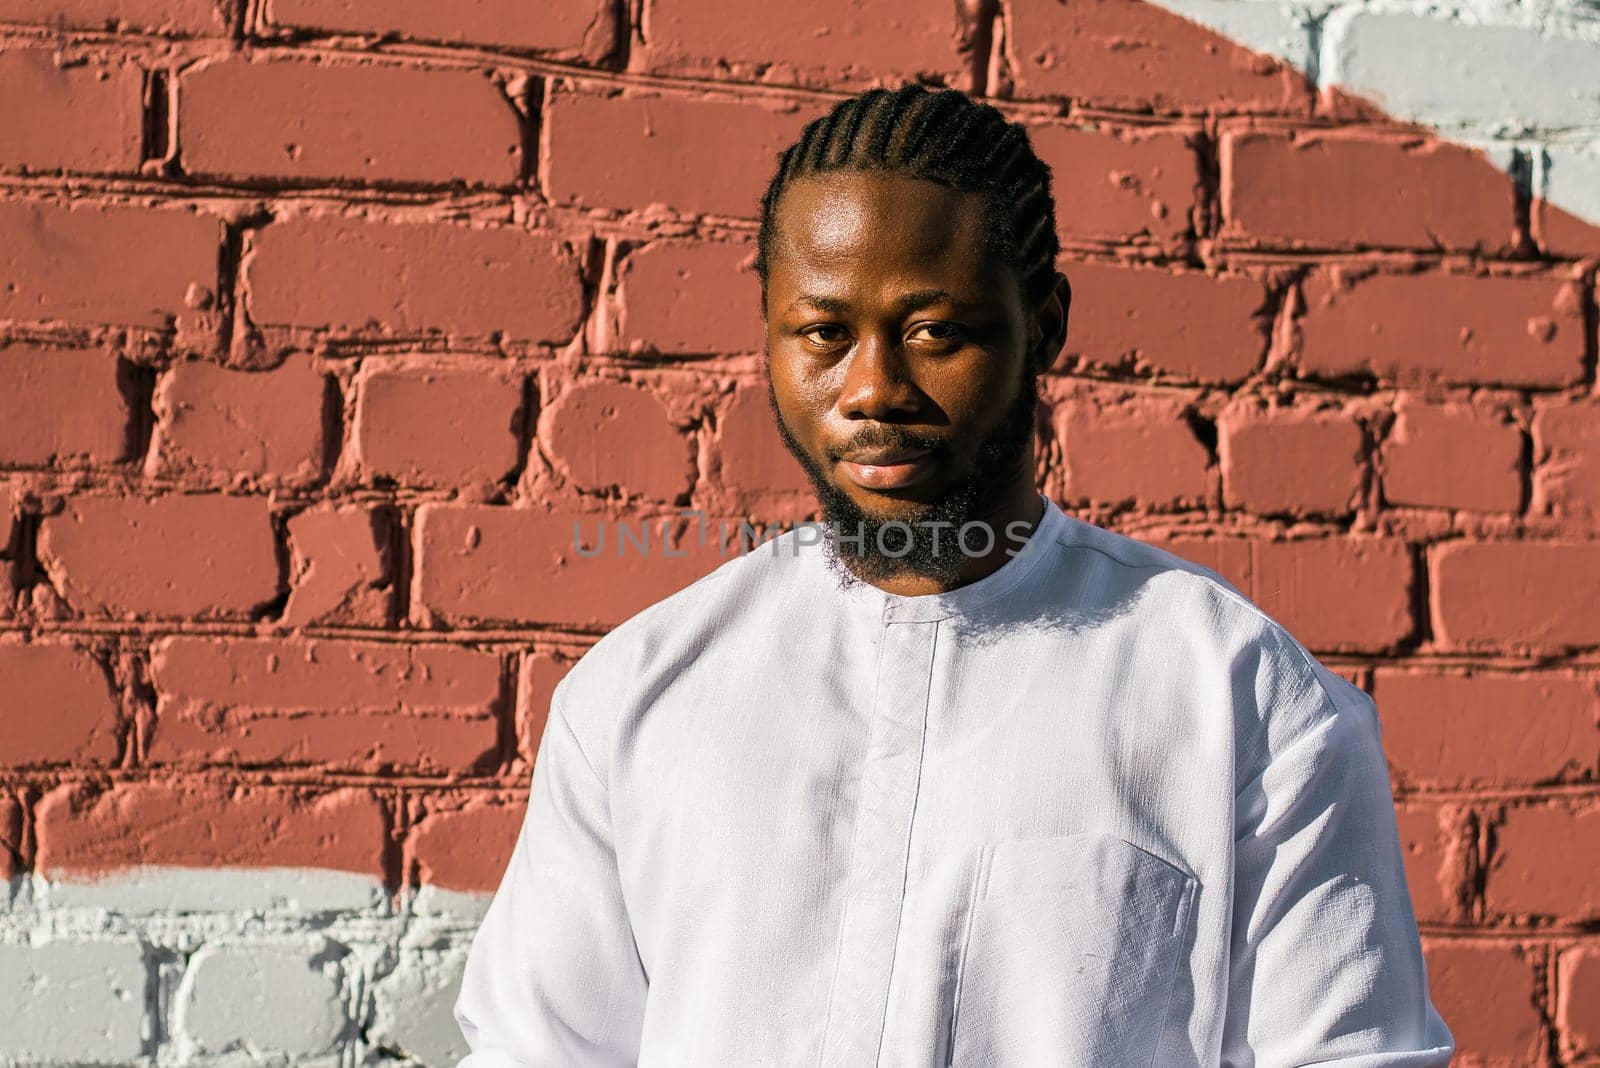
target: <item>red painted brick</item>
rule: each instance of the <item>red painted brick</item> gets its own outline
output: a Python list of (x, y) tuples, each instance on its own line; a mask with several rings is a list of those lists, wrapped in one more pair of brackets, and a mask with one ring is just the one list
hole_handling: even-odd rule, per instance
[(22, 492), (8, 483), (0, 482), (0, 556), (8, 555), (11, 550), (11, 543), (16, 526), (16, 522), (22, 503)]
[(1270, 57), (1250, 52), (1226, 38), (1153, 4), (1132, 0), (1088, 0), (1067, 4), (1043, 0), (1006, 0), (1007, 50), (1017, 97), (1066, 97), (1087, 103), (1137, 109), (1301, 110), (1309, 106), (1309, 91), (1303, 77)]
[(9, 879), (25, 870), (22, 836), (23, 828), (23, 807), (13, 795), (0, 790), (0, 879)]
[(1370, 693), (1369, 672), (1364, 668), (1358, 665), (1328, 665), (1332, 672), (1348, 681), (1353, 685)]
[(179, 86), (178, 135), (184, 169), (194, 175), (241, 175), (294, 179), (344, 178), (363, 181), (505, 185), (518, 181), (522, 166), (520, 122), (507, 97), (484, 73), (462, 70), (435, 70), (375, 64), (357, 65), (230, 58), (200, 66), (183, 75)]
[(1592, 256), (1600, 246), (1600, 225), (1593, 219), (1564, 210), (1545, 197), (1535, 197), (1530, 208), (1530, 219), (1536, 240), (1547, 254), (1562, 258), (1584, 258)]
[(482, 228), (446, 223), (375, 223), (332, 217), (304, 217), (282, 220), (253, 233), (243, 272), (250, 315), (256, 324), (330, 329), (340, 334), (417, 336), (432, 331), (478, 336), (500, 333), (517, 340), (561, 342), (573, 336), (583, 314), (583, 293), (577, 267), (551, 234), (504, 226)]
[(292, 516), (287, 523), (290, 551), (290, 594), (280, 622), (295, 627), (316, 623), (387, 627), (393, 614), (394, 582), (389, 544), (390, 524), (386, 511), (359, 505), (327, 504), (306, 509)]
[(0, 21), (89, 30), (137, 31), (184, 36), (225, 35), (231, 26), (234, 4), (229, 0), (0, 0)]
[(322, 476), (324, 464), (324, 393), (330, 381), (316, 369), (310, 356), (296, 353), (272, 370), (236, 370), (203, 360), (180, 361), (162, 375), (152, 400), (157, 422), (146, 473), (167, 477), (180, 477), (191, 472), (236, 476), (246, 475), (298, 484), (310, 483)]
[(1545, 916), (1572, 922), (1586, 922), (1600, 919), (1600, 885), (1593, 877), (1592, 865), (1575, 863), (1575, 859), (1600, 857), (1600, 808), (1554, 804), (1510, 807), (1496, 831), (1484, 898), (1491, 913), (1513, 916)]
[[(537, 622), (595, 627), (614, 625), (707, 573), (738, 551), (738, 526), (731, 526), (724, 557), (718, 547), (719, 522), (707, 520), (707, 543), (702, 547), (694, 530), (677, 534), (668, 556), (661, 542), (661, 520), (626, 517), (627, 541), (614, 521), (606, 520), (602, 542), (599, 516), (509, 508), (424, 505), (417, 512), (418, 557), (416, 586), (419, 612), (425, 623), (463, 624), (498, 622)], [(648, 552), (638, 549), (639, 537), (648, 536)], [(596, 555), (582, 555), (576, 545)]]
[(553, 91), (544, 114), (547, 159), (543, 186), (552, 200), (591, 208), (638, 209), (661, 206), (692, 215), (711, 214), (751, 219), (758, 217), (761, 197), (774, 171), (777, 155), (798, 136), (805, 123), (825, 108), (778, 110), (763, 103), (682, 97), (607, 97), (575, 91)]
[(1516, 945), (1480, 942), (1430, 942), (1424, 946), (1431, 998), (1451, 1030), (1461, 1063), (1537, 1064), (1544, 1044), (1543, 1025), (1537, 1002), (1536, 964)]
[(172, 494), (154, 498), (81, 497), (69, 499), (58, 513), (43, 517), (39, 534), (38, 555), (54, 587), (77, 612), (129, 619), (147, 616), (194, 618), (244, 617), (277, 595), (279, 573), (268, 501), (264, 498), (203, 494)]
[(58, 204), (15, 200), (0, 202), (0, 317), (39, 321), (59, 319), (77, 323), (100, 323), (158, 329), (199, 319), (188, 303), (196, 294), (207, 300), (216, 293), (218, 252), (224, 230), (221, 220), (188, 210)]
[(658, 242), (633, 251), (622, 264), (615, 301), (617, 347), (633, 353), (676, 355), (762, 352), (764, 342), (759, 281), (753, 270), (753, 248), (745, 244), (693, 244), (685, 242)]
[(1532, 426), (1536, 452), (1534, 488), (1534, 510), (1539, 513), (1590, 518), (1600, 517), (1600, 405), (1585, 403), (1553, 405), (1536, 410)]
[(1409, 591), (1413, 578), (1408, 546), (1397, 539), (1374, 537), (1327, 538), (1268, 541), (1259, 539), (1178, 537), (1145, 540), (1218, 572), (1313, 651), (1377, 651), (1391, 648), (1413, 631)]
[(1255, 549), (1253, 599), (1312, 650), (1350, 649), (1369, 650), (1390, 648), (1413, 632), (1409, 593), (1414, 574), (1407, 545), (1396, 539), (1363, 537), (1257, 542)]
[(1471, 675), (1378, 667), (1373, 694), (1383, 718), (1385, 754), (1401, 783), (1453, 787), (1538, 783), (1588, 778), (1600, 775), (1600, 691), (1593, 679), (1543, 672)]
[(1443, 645), (1462, 647), (1529, 646), (1548, 649), (1600, 645), (1600, 602), (1593, 594), (1600, 586), (1600, 542), (1455, 542), (1439, 545), (1433, 554), (1433, 616), (1435, 633)]
[(636, 70), (835, 89), (934, 78), (946, 84), (965, 86), (969, 60), (963, 53), (963, 41), (970, 31), (961, 6), (943, 3), (861, 4), (845, 0), (814, 0), (806, 4), (752, 4), (744, 0), (653, 0), (643, 44), (633, 51), (631, 66)]
[(1260, 514), (1349, 514), (1361, 501), (1364, 461), (1364, 434), (1359, 422), (1338, 408), (1264, 407), (1256, 400), (1246, 398), (1224, 410), (1218, 422), (1220, 463), (1225, 504)]
[(1410, 395), (1401, 395), (1395, 403), (1396, 420), (1379, 454), (1383, 499), (1391, 504), (1462, 509), (1485, 512), (1515, 512), (1521, 508), (1523, 435), (1504, 413), (1487, 413), (1462, 404), (1432, 404)]
[(1476, 151), (1429, 138), (1379, 139), (1337, 132), (1279, 132), (1244, 131), (1225, 134), (1220, 149), (1224, 235), (1257, 241), (1323, 248), (1363, 246), (1498, 250), (1512, 241), (1514, 200), (1510, 177)]
[(366, 477), (391, 479), (403, 485), (462, 487), (472, 484), (486, 489), (511, 474), (518, 464), (524, 415), (524, 379), (498, 360), (455, 358), (447, 365), (418, 366), (414, 361), (368, 362), (358, 377), (358, 396), (353, 435), (357, 460)]
[(1559, 992), (1556, 1022), (1567, 1057), (1574, 1059), (1586, 1057), (1600, 1057), (1600, 947), (1590, 944), (1562, 952), (1559, 961)]
[(522, 800), (488, 799), (469, 802), (458, 809), (432, 812), (420, 820), (411, 831), (411, 852), (421, 884), (450, 890), (487, 892), (495, 889), (503, 877), (521, 828), (526, 806)]
[(1171, 375), (1208, 382), (1238, 382), (1259, 367), (1267, 348), (1270, 317), (1265, 313), (1266, 293), (1261, 283), (1246, 277), (1132, 268), (1099, 263), (1062, 263), (1072, 288), (1069, 328), (1060, 363), (1061, 369), (1099, 368)]
[(184, 637), (161, 640), (151, 652), (151, 674), (157, 701), (155, 722), (147, 740), (148, 760), (164, 764), (315, 765), (370, 773), (399, 768), (425, 773), (471, 771), (493, 755), (498, 741), (498, 712), (502, 701), (500, 659), (492, 653), (443, 646), (308, 639), (239, 639)]
[(572, 660), (550, 652), (535, 651), (526, 653), (520, 658), (517, 697), (517, 734), (519, 753), (523, 759), (531, 764), (534, 760), (545, 729), (554, 690), (572, 666)]
[(10, 619), (13, 614), (14, 580), (13, 573), (15, 569), (13, 559), (18, 553), (19, 547), (14, 544), (20, 507), (22, 502), (21, 493), (5, 482), (0, 482), (0, 620)]
[(1164, 506), (1200, 503), (1210, 495), (1212, 480), (1209, 470), (1209, 454), (1184, 419), (1185, 399), (1109, 390), (1079, 393), (1056, 405), (1052, 413), (1053, 429), (1064, 450), (1067, 493), (1071, 499), (1101, 502), (1135, 501), (1145, 505)]
[(27, 644), (0, 644), (0, 676), (6, 683), (0, 690), (0, 764), (11, 766), (62, 764), (102, 766), (114, 763), (118, 755), (118, 704), (105, 668), (90, 652), (68, 646), (37, 641)]
[(1051, 168), (1058, 234), (1064, 239), (1128, 240), (1142, 238), (1173, 242), (1192, 233), (1192, 213), (1203, 190), (1201, 170), (1192, 135), (1182, 130), (1132, 128), (1119, 130), (1040, 125), (1028, 130), (1036, 154)]
[(770, 406), (767, 385), (763, 382), (742, 385), (734, 390), (718, 420), (717, 451), (722, 483), (747, 504), (754, 504), (771, 496), (809, 495), (813, 488), (803, 469), (786, 448), (776, 426), (776, 417)]
[[(1325, 377), (1364, 374), (1408, 384), (1432, 381), (1556, 386), (1572, 382), (1580, 375), (1584, 349), (1582, 316), (1571, 286), (1548, 278), (1471, 277), (1451, 274), (1378, 275), (1352, 280), (1315, 275), (1305, 286), (1305, 310), (1299, 324), (1303, 345), (1299, 363), (1309, 374)], [(1428, 315), (1416, 315), (1417, 308), (1428, 308)]]
[(615, 487), (630, 495), (639, 495), (655, 500), (672, 501), (688, 490), (694, 474), (689, 439), (676, 428), (664, 404), (642, 387), (616, 382), (598, 381), (575, 384), (556, 398), (542, 414), (539, 424), (539, 439), (560, 472), (583, 490), (601, 492)]
[(272, 25), (335, 32), (393, 36), (444, 43), (467, 43), (552, 53), (551, 58), (600, 60), (611, 51), (616, 30), (611, 8), (600, 0), (551, 0), (535, 5), (509, 0), (497, 0), (445, 6), (420, 0), (266, 0), (266, 18)]
[(0, 52), (0, 98), (19, 103), (0, 111), (0, 167), (38, 171), (101, 172), (136, 171), (141, 161), (143, 129), (143, 71), (130, 61), (74, 57), (72, 64), (56, 62), (56, 49), (12, 46)]
[(1470, 894), (1468, 865), (1472, 846), (1466, 834), (1471, 825), (1457, 808), (1424, 801), (1410, 801), (1397, 806), (1396, 817), (1409, 891), (1416, 916), (1420, 922), (1446, 922), (1463, 917)]
[(118, 361), (111, 352), (93, 349), (53, 349), (21, 344), (0, 348), (0, 380), (6, 384), (0, 392), (0, 465), (39, 466), (85, 462), (96, 464), (113, 463), (128, 456), (128, 408), (118, 384)]
[(1255, 540), (1237, 537), (1217, 537), (1213, 538), (1184, 536), (1168, 537), (1142, 536), (1140, 540), (1211, 569), (1247, 595), (1254, 581)]
[(188, 780), (175, 783), (156, 782), (120, 784), (101, 791), (69, 785), (54, 788), (41, 801), (36, 812), (37, 871), (50, 878), (103, 874), (138, 865), (174, 865), (192, 867), (299, 867), (338, 870), (382, 878), (386, 818), (378, 800), (358, 788), (316, 792), (277, 787), (214, 784)]

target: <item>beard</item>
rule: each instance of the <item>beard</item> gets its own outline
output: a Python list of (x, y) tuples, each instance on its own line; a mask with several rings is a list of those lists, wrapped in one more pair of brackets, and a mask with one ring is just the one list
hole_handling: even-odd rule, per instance
[[(981, 442), (969, 469), (937, 498), (905, 518), (873, 516), (829, 480), (823, 470), (792, 435), (781, 414), (769, 373), (768, 398), (781, 439), (805, 472), (814, 487), (827, 531), (823, 540), (828, 561), (844, 582), (851, 579), (882, 580), (911, 575), (932, 579), (947, 588), (954, 585), (970, 556), (958, 536), (966, 524), (993, 512), (1005, 497), (1033, 438), (1037, 408), (1037, 369), (1026, 366), (1017, 392), (999, 425)], [(851, 439), (849, 448), (925, 448), (938, 452), (948, 450), (940, 439), (881, 422)], [(1000, 544), (1003, 531), (974, 538), (980, 548)]]

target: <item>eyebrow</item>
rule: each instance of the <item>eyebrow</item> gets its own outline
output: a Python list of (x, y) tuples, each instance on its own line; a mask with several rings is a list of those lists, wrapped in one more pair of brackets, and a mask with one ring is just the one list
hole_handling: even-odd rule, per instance
[[(902, 313), (943, 301), (963, 308), (970, 305), (943, 289), (933, 288), (913, 291), (898, 297), (893, 303), (896, 310)], [(828, 313), (841, 314), (851, 309), (850, 302), (842, 298), (813, 294), (802, 294), (786, 308), (786, 312), (804, 306)]]

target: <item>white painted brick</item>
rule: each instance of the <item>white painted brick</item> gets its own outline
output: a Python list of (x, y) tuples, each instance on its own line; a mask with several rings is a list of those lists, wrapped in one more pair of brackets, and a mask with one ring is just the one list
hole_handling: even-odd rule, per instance
[(492, 893), (449, 890), (431, 886), (422, 886), (407, 901), (405, 907), (412, 915), (457, 918), (475, 925), (481, 922), (493, 897)]
[(0, 914), (27, 908), (31, 902), (31, 886), (29, 874), (24, 873), (13, 876), (9, 879), (0, 881)]
[(350, 1029), (342, 983), (341, 947), (320, 938), (275, 943), (210, 944), (196, 951), (177, 989), (170, 1027), (190, 1056), (241, 1052), (253, 1057), (309, 1058), (333, 1054)]
[[(1545, 150), (1546, 161), (1542, 195), (1561, 210), (1600, 227), (1600, 143), (1582, 148), (1549, 145)], [(1600, 80), (1600, 71), (1595, 77)]]
[(467, 951), (463, 948), (441, 952), (408, 950), (400, 953), (395, 969), (374, 985), (374, 1019), (366, 1034), (376, 1044), (403, 1053), (427, 1066), (451, 1066), (470, 1052), (452, 1014), (458, 994)]
[(1600, 124), (1600, 82), (1592, 73), (1600, 70), (1600, 43), (1548, 35), (1533, 26), (1476, 25), (1423, 14), (1356, 11), (1344, 18), (1332, 18), (1327, 25), (1324, 54), (1334, 57), (1322, 73), (1352, 92), (1371, 98), (1397, 117), (1448, 127), (1507, 132)]
[(387, 891), (375, 878), (354, 873), (286, 868), (240, 869), (145, 866), (92, 881), (53, 882), (36, 876), (35, 897), (47, 908), (108, 908), (124, 914), (162, 914), (235, 910), (304, 912), (332, 911), (379, 912), (387, 907)]
[(148, 969), (140, 946), (134, 943), (49, 941), (36, 944), (0, 944), (0, 1016), (0, 1059), (23, 1063), (126, 1064), (143, 1054), (146, 1031)]

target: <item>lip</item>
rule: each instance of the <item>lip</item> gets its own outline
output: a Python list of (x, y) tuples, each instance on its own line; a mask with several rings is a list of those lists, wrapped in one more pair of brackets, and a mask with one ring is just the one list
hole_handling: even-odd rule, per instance
[(853, 459), (841, 458), (838, 465), (851, 481), (864, 488), (874, 490), (902, 489), (923, 480), (933, 471), (934, 463), (932, 449), (893, 449), (863, 452)]

